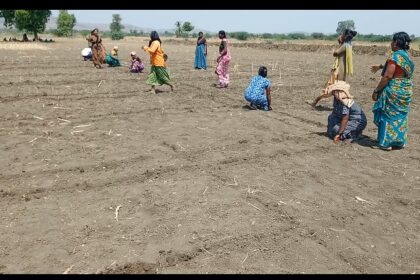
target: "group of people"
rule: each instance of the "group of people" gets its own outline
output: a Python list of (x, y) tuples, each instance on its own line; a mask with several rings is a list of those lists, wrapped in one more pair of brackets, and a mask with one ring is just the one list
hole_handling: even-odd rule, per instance
[[(375, 101), (372, 109), (374, 118), (373, 122), (378, 128), (377, 137), (378, 147), (383, 150), (389, 151), (403, 148), (406, 143), (408, 128), (408, 113), (410, 108), (413, 84), (414, 61), (409, 53), (411, 39), (406, 32), (396, 32), (391, 41), (392, 54), (387, 59), (384, 65), (371, 65), (371, 71), (375, 73), (382, 68), (381, 79), (373, 92), (371, 100)], [(352, 52), (351, 43), (352, 39), (357, 33), (346, 28), (338, 39), (340, 46), (333, 54), (336, 58), (332, 68), (330, 78), (324, 91), (311, 105), (315, 107), (321, 99), (333, 96), (333, 111), (328, 117), (327, 135), (336, 142), (348, 140), (353, 141), (360, 137), (367, 124), (367, 118), (361, 107), (356, 103), (350, 93), (350, 86), (347, 81), (349, 76), (353, 74)]]
[[(22, 40), (16, 39), (16, 37), (9, 37), (9, 39), (8, 40), (5, 36), (3, 39), (4, 42), (8, 42), (6, 41), (13, 42), (30, 42), (30, 41), (26, 33), (24, 33), (22, 37)], [(45, 42), (49, 43), (50, 42), (54, 42), (54, 40), (52, 39), (43, 39), (39, 37), (37, 38), (34, 37), (32, 40), (33, 42), (37, 41), (41, 42)]]
[[(230, 80), (228, 67), (232, 57), (231, 56), (225, 31), (221, 30), (218, 34), (218, 36), (221, 41), (219, 47), (219, 55), (217, 58), (217, 65), (215, 73), (218, 77), (219, 83), (214, 85), (215, 87), (220, 88), (227, 88)], [(207, 53), (207, 42), (204, 36), (203, 32), (199, 32), (197, 42), (195, 54), (194, 65), (195, 69), (206, 70), (207, 68), (207, 63), (206, 59)]]
[[(374, 73), (382, 69), (381, 79), (371, 97), (376, 102), (373, 106), (374, 122), (378, 129), (377, 141), (380, 148), (387, 151), (401, 148), (405, 146), (408, 129), (407, 119), (411, 101), (413, 83), (414, 61), (408, 52), (411, 40), (408, 34), (404, 32), (394, 33), (391, 43), (392, 54), (383, 65), (373, 65), (370, 70)], [(352, 40), (357, 34), (355, 30), (345, 29), (338, 38), (339, 47), (333, 52), (334, 61), (327, 84), (321, 95), (316, 98), (311, 104), (314, 108), (321, 99), (333, 97), (333, 111), (328, 117), (327, 135), (336, 142), (358, 139), (367, 125), (367, 118), (361, 107), (354, 101), (354, 97), (350, 93), (350, 85), (347, 80), (353, 73)], [(166, 66), (167, 56), (164, 52), (161, 41), (157, 32), (152, 30), (148, 46), (144, 46), (143, 50), (150, 55), (151, 70), (147, 82), (151, 87), (150, 92), (156, 93), (155, 86), (167, 84), (174, 92), (174, 87), (172, 83)], [(267, 111), (272, 110), (271, 103), (271, 81), (267, 78), (268, 72), (267, 67), (261, 66), (258, 70), (258, 74), (252, 77), (249, 84), (244, 92), (244, 98), (249, 104), (249, 108), (253, 110), (259, 109)], [(229, 64), (232, 59), (225, 31), (221, 30), (218, 34), (220, 42), (215, 73), (218, 78), (217, 88), (227, 88), (230, 82), (229, 71)], [(118, 48), (114, 47), (113, 52), (105, 57), (105, 50), (96, 28), (88, 38), (92, 49), (92, 59), (96, 67), (112, 59), (117, 59)], [(207, 41), (201, 31), (197, 39), (194, 63), (194, 69), (207, 70)], [(129, 71), (140, 72), (145, 68), (137, 54), (132, 51), (131, 55), (132, 61)]]
[[(118, 56), (118, 46), (113, 47), (110, 53), (106, 53), (105, 48), (102, 43), (102, 39), (99, 35), (99, 31), (96, 27), (86, 38), (88, 42), (88, 48), (83, 49), (81, 53), (82, 56), (85, 61), (91, 60), (96, 68), (102, 68), (102, 64), (106, 64), (110, 67), (117, 67), (122, 66)], [(129, 67), (129, 71), (132, 73), (141, 73), (144, 69), (144, 65), (139, 56), (134, 52), (130, 53), (131, 60), (131, 64)]]

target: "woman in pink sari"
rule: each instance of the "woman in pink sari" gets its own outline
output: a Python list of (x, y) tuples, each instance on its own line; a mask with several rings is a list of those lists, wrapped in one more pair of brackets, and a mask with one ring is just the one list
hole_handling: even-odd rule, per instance
[(215, 86), (218, 88), (224, 88), (228, 87), (229, 81), (229, 74), (228, 69), (229, 63), (231, 59), (231, 55), (229, 50), (228, 48), (228, 44), (225, 31), (221, 30), (223, 31), (219, 31), (219, 39), (221, 39), (222, 40), (219, 47), (219, 55), (217, 59), (218, 64), (215, 72), (218, 76), (219, 82), (219, 84)]

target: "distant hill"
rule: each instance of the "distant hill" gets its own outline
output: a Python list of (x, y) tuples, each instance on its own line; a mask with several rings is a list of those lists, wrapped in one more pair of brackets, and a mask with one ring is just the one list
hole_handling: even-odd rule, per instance
[[(101, 32), (106, 31), (110, 31), (110, 24), (96, 23), (91, 23), (77, 22), (73, 30), (92, 30), (97, 27)], [(124, 26), (123, 31), (128, 32), (131, 30), (135, 30), (139, 32), (142, 31), (146, 33), (153, 31), (154, 29), (149, 27), (140, 27), (122, 22)], [(46, 25), (46, 30), (51, 29), (57, 29), (57, 17), (50, 17), (50, 18)], [(171, 32), (175, 32), (175, 28), (171, 29), (156, 29), (157, 33), (163, 33), (166, 31)], [(207, 33), (213, 33), (208, 31), (200, 29), (195, 29), (190, 33), (197, 33), (200, 31)], [(4, 20), (3, 18), (0, 18), (0, 30), (6, 29), (3, 24)]]

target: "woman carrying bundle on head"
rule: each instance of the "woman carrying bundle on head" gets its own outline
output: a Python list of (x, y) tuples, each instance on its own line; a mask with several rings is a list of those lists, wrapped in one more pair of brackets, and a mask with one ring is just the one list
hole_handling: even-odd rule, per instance
[[(334, 51), (333, 55), (335, 58), (333, 66), (330, 73), (330, 77), (326, 85), (326, 87), (335, 83), (338, 81), (348, 81), (348, 77), (353, 74), (353, 68), (352, 45), (352, 41), (353, 37), (357, 35), (357, 32), (349, 29), (345, 29), (338, 38), (339, 48)], [(324, 89), (321, 95), (319, 95), (311, 104), (314, 108), (320, 100), (332, 96), (328, 94), (326, 89)]]

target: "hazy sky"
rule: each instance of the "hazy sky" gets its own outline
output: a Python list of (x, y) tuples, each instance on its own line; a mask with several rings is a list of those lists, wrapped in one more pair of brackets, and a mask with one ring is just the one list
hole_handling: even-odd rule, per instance
[[(420, 10), (302, 10), (70, 10), (69, 12), (74, 13), (78, 22), (103, 23), (107, 24), (111, 22), (113, 14), (117, 13), (121, 15), (123, 23), (131, 24), (140, 27), (156, 29), (173, 29), (175, 21), (190, 21), (196, 28), (214, 32), (224, 30), (228, 32), (239, 31), (245, 31), (255, 33), (265, 33), (314, 32), (335, 33), (338, 21), (350, 19), (354, 20), (356, 29), (360, 34), (391, 34), (398, 31), (403, 31), (420, 37)], [(53, 10), (53, 16), (57, 16), (59, 11)]]

